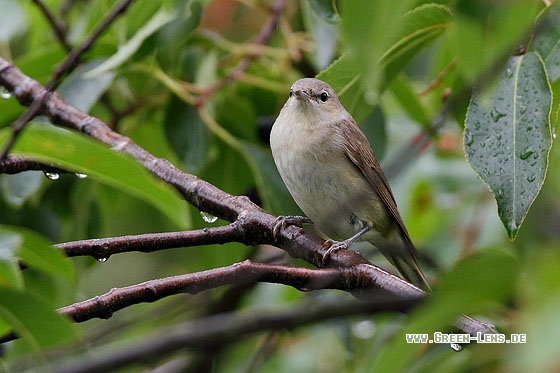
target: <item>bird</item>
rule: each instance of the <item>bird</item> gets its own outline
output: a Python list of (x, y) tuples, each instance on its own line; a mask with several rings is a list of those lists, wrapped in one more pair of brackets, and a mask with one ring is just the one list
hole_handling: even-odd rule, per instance
[(427, 281), (417, 262), (418, 252), (410, 237), (399, 211), (388, 181), (382, 170), (366, 137), (352, 116), (342, 105), (332, 87), (326, 82), (312, 78), (302, 78), (293, 83), (287, 100), (273, 124), (270, 135), (270, 145), (274, 161), (281, 177), (292, 197), (304, 213), (314, 224), (316, 228), (331, 239), (337, 240), (326, 252), (324, 260), (336, 250), (345, 249), (358, 240), (371, 242), (378, 249), (406, 280), (424, 291), (431, 291)]

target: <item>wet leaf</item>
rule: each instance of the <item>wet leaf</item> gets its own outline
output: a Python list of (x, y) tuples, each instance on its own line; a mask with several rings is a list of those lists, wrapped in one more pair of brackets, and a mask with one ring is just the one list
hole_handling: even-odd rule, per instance
[(499, 215), (511, 240), (515, 239), (519, 229), (529, 209), (539, 192), (545, 179), (552, 139), (550, 126), (551, 92), (542, 60), (535, 52), (511, 58), (499, 80), (497, 89), (488, 105), (482, 104), (479, 93), (474, 92), (469, 108), (465, 125), (464, 140), (465, 151), (469, 163), (491, 190), (497, 202)]

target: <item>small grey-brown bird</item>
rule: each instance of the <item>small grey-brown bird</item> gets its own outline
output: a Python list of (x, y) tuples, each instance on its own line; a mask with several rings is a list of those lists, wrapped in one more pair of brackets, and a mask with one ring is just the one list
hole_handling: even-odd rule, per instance
[(329, 255), (334, 250), (347, 247), (359, 239), (368, 241), (378, 248), (403, 277), (421, 289), (429, 291), (429, 286), (416, 260), (417, 252), (400, 215), (388, 182), (365, 136), (349, 113), (345, 110), (331, 86), (317, 79), (305, 78), (297, 81), (292, 85), (289, 97), (276, 120), (270, 133), (270, 145), (277, 168), (287, 188), (300, 208), (314, 223), (318, 229), (331, 238), (343, 241), (334, 244), (325, 255)]

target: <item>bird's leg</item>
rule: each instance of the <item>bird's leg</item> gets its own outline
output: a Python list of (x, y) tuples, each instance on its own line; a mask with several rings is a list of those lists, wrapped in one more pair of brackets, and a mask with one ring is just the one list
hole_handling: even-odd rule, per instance
[(273, 238), (276, 242), (277, 235), (280, 230), (281, 229), (285, 228), (289, 225), (295, 225), (301, 228), (303, 224), (313, 224), (313, 221), (307, 217), (301, 216), (279, 216), (276, 220), (274, 225), (273, 232)]
[(329, 239), (324, 243), (332, 243), (328, 250), (325, 253), (322, 258), (322, 264), (324, 265), (332, 253), (341, 249), (346, 249), (360, 238), (360, 237), (373, 228), (367, 224), (355, 234), (349, 238), (343, 241), (334, 241)]

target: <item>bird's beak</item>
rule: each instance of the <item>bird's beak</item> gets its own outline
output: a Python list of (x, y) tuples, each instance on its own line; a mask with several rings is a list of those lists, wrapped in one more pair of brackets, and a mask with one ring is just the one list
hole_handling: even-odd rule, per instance
[(301, 99), (306, 100), (309, 98), (309, 94), (303, 90), (296, 90), (294, 93), (297, 99)]

